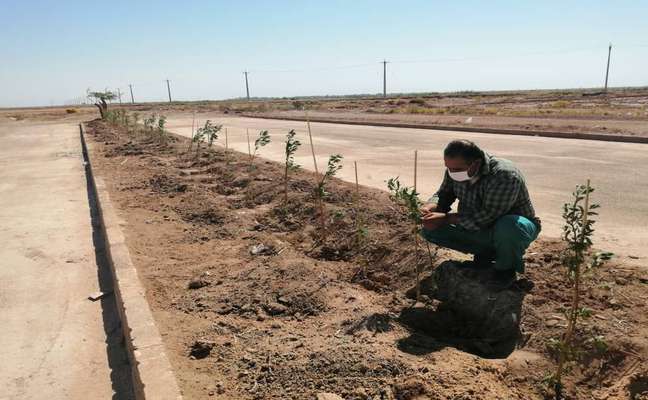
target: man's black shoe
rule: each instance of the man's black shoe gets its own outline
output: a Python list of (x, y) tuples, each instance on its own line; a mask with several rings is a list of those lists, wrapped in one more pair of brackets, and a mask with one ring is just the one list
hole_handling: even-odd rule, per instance
[(509, 288), (516, 280), (516, 271), (513, 269), (508, 269), (506, 270), (494, 270), (492, 279), (489, 283), (489, 287), (490, 286), (496, 289), (503, 290)]
[(492, 267), (494, 264), (495, 258), (493, 253), (487, 252), (489, 253), (484, 253), (476, 254), (474, 255), (473, 260), (474, 268), (482, 269)]

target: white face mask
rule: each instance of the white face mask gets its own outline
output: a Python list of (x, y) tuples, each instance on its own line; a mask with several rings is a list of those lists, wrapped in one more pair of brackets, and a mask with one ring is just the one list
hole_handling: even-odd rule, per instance
[(451, 178), (455, 181), (459, 182), (463, 182), (471, 179), (469, 175), (468, 176), (468, 171), (452, 172), (448, 170), (448, 173)]

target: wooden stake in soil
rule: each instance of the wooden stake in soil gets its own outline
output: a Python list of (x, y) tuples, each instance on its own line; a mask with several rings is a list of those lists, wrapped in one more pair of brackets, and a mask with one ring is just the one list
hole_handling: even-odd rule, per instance
[(246, 128), (247, 142), (248, 149), (248, 153), (250, 158), (250, 160), (252, 160), (252, 156), (250, 140), (249, 132), (249, 128)]
[(225, 152), (226, 164), (229, 165), (229, 155), (228, 138), (228, 130), (229, 129), (225, 128)]
[(354, 161), (355, 182), (356, 188), (356, 205), (359, 197), (359, 189), (358, 174), (357, 165), (357, 161)]
[(418, 152), (419, 151), (415, 150), (414, 155), (414, 190), (416, 193), (417, 185), (417, 156)]
[[(416, 267), (416, 301), (419, 302), (420, 300), (420, 278), (421, 270), (420, 266), (418, 262), (418, 256), (417, 256)], [(417, 183), (417, 150), (415, 150), (414, 155), (414, 192), (416, 195)], [(419, 232), (420, 228), (417, 226), (414, 234), (415, 238), (415, 251), (417, 255), (419, 251)]]
[(194, 111), (192, 119), (192, 126), (191, 137), (193, 140), (195, 125), (195, 120), (196, 112)]
[[(315, 172), (316, 176), (316, 184), (320, 178), (315, 154), (313, 141), (312, 136), (312, 132), (307, 110), (304, 110), (306, 119), (310, 145), (313, 159)], [(320, 213), (320, 221), (323, 233), (323, 235), (326, 235), (326, 219), (324, 213), (324, 207), (323, 200), (320, 196), (318, 191), (318, 206)]]
[[(358, 248), (358, 252), (361, 251), (363, 235), (362, 229), (363, 227), (362, 218), (360, 212), (359, 200), (360, 196), (359, 191), (359, 185), (358, 174), (357, 161), (354, 161), (355, 187), (354, 206), (355, 210), (356, 226), (356, 244)], [(361, 256), (362, 272), (363, 277), (367, 277), (366, 268), (366, 263)]]
[(195, 126), (195, 118), (196, 114), (194, 110), (192, 120), (192, 128), (190, 141), (189, 146), (188, 153), (190, 153), (192, 148), (194, 136)]
[[(590, 183), (591, 185), (590, 179), (588, 179), (587, 182), (585, 199), (583, 215), (583, 226), (585, 227), (588, 221), (589, 206), (590, 188), (591, 188)], [(582, 238), (581, 240), (585, 241), (585, 232), (584, 228), (582, 234)]]
[(354, 205), (356, 216), (356, 235), (357, 235), (356, 239), (358, 247), (360, 246), (361, 242), (361, 231), (360, 233), (361, 225), (360, 215), (359, 200), (359, 185), (358, 176), (357, 161), (354, 161), (355, 184), (355, 188)]
[(316, 175), (319, 176), (318, 168), (315, 154), (314, 149), (310, 122), (307, 111), (305, 109), (305, 113), (309, 138), (312, 155)]

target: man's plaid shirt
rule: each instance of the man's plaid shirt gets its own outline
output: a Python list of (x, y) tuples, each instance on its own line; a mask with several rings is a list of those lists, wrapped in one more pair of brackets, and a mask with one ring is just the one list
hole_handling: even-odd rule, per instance
[(499, 217), (506, 215), (518, 215), (523, 216), (534, 222), (540, 229), (540, 220), (536, 217), (522, 173), (510, 161), (485, 154), (485, 159), (479, 173), (479, 178), (474, 184), (470, 181), (458, 182), (453, 180), (446, 171), (443, 182), (435, 195), (430, 198), (428, 202), (437, 204), (438, 211), (448, 213), (455, 200), (459, 200), (458, 212), (459, 216), (458, 225), (469, 231), (475, 231), (491, 227)]

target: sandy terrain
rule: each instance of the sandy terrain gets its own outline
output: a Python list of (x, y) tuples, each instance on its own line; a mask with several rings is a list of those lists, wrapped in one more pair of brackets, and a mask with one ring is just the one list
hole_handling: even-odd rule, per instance
[[(648, 137), (648, 88), (614, 88), (607, 95), (591, 90), (484, 92), (437, 93), (391, 95), (386, 98), (373, 96), (265, 99), (209, 101), (133, 104), (124, 103), (121, 107), (142, 113), (157, 111), (164, 113), (197, 110), (201, 112), (255, 113), (260, 115), (301, 116), (304, 105), (318, 118), (339, 119), (351, 121), (404, 123), (528, 131), (551, 131)], [(84, 115), (97, 114), (94, 106), (64, 107), (9, 109), (0, 109), (0, 118), (4, 115), (14, 118), (58, 118), (66, 116), (66, 111)]]
[[(415, 251), (408, 221), (383, 191), (361, 187), (360, 204), (369, 239), (361, 248), (354, 244), (357, 210), (353, 205), (353, 186), (338, 180), (331, 182), (325, 202), (327, 233), (323, 237), (313, 193), (313, 175), (306, 171), (291, 174), (289, 204), (283, 206), (282, 166), (259, 158), (251, 169), (246, 155), (216, 151), (188, 157), (186, 140), (168, 139), (169, 146), (140, 133), (137, 138), (122, 130), (92, 123), (88, 131), (95, 172), (107, 181), (111, 198), (124, 224), (127, 242), (187, 399), (313, 399), (316, 393), (331, 392), (348, 399), (541, 399), (548, 393), (542, 379), (551, 371), (555, 354), (547, 343), (565, 329), (561, 309), (569, 300), (568, 288), (560, 271), (560, 244), (543, 239), (533, 245), (527, 256), (527, 274), (510, 291), (522, 299), (521, 334), (509, 348), (473, 339), (476, 327), (455, 318), (429, 296), (413, 307), (406, 295), (413, 284), (415, 265), (425, 266), (427, 275), (432, 269), (426, 251)], [(617, 261), (597, 271), (585, 286), (584, 304), (594, 315), (579, 328), (585, 351), (566, 378), (568, 398), (622, 399), (648, 396), (646, 324), (646, 272)], [(605, 352), (592, 347), (591, 335), (603, 336), (607, 347)], [(432, 264), (463, 257), (459, 254), (442, 251)], [(261, 243), (268, 247), (264, 254), (252, 254), (250, 250)]]

